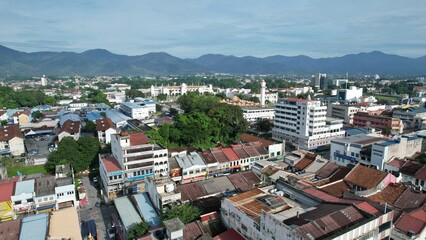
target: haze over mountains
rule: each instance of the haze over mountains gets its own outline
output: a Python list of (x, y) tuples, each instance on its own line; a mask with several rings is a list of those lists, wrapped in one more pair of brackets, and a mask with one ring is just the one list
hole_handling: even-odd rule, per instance
[(27, 53), (14, 50), (0, 45), (0, 76), (39, 76), (43, 74), (60, 76), (69, 75), (84, 75), (88, 76), (101, 75), (156, 75), (179, 74), (210, 73), (255, 74), (312, 74), (320, 72), (343, 74), (347, 72), (351, 74), (375, 74), (401, 76), (426, 75), (426, 56), (418, 58), (409, 58), (375, 51), (367, 53), (351, 54), (340, 57), (314, 59), (307, 56), (298, 56), (290, 57), (278, 55), (261, 58), (248, 56), (244, 57), (227, 56), (218, 54), (209, 54), (193, 59), (182, 59), (163, 52), (150, 53), (137, 56), (118, 55), (103, 49), (93, 49), (81, 53), (69, 52), (41, 52)]

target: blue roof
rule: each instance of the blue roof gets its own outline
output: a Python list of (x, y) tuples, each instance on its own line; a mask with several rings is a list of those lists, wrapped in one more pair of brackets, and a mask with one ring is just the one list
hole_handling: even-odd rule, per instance
[(65, 113), (60, 116), (60, 124), (61, 126), (68, 120), (76, 121), (80, 121), (80, 119), (79, 115), (74, 113), (68, 113), (70, 112), (66, 113)]
[(389, 140), (378, 143), (377, 143), (378, 145), (387, 147), (388, 146), (400, 143), (399, 139), (397, 140)]
[(134, 199), (136, 200), (137, 208), (139, 212), (150, 227), (152, 227), (160, 225), (161, 223), (159, 216), (158, 216), (156, 211), (152, 205), (147, 195), (148, 194), (144, 192), (139, 194), (133, 195)]
[(103, 118), (100, 112), (96, 111), (91, 111), (93, 112), (88, 112), (86, 115), (87, 119), (90, 121), (95, 121), (99, 119), (102, 119)]
[(34, 192), (35, 179), (34, 181), (34, 179), (30, 179), (32, 180), (20, 181), (16, 182), (15, 189), (15, 195), (19, 195), (23, 193), (30, 193)]
[(362, 128), (343, 128), (348, 136), (358, 135), (362, 134), (366, 134), (368, 133), (368, 129)]
[(22, 223), (21, 228), (19, 239), (22, 240), (45, 240), (47, 235), (48, 219), (48, 213), (40, 213), (42, 214), (31, 215), (27, 216), (22, 219)]
[(127, 196), (123, 196), (125, 197), (120, 197), (115, 199), (114, 202), (118, 213), (122, 222), (126, 229), (129, 229), (133, 224), (137, 224), (141, 222), (142, 222), (142, 220), (136, 210)]

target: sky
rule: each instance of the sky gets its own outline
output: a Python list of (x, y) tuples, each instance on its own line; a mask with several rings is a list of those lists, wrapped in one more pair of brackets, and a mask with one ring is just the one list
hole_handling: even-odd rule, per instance
[(411, 57), (418, 57), (426, 55), (426, 1), (422, 0), (292, 0), (264, 0), (260, 1), (248, 0), (107, 0), (42, 0), (38, 1), (18, 0), (0, 0), (0, 44), (23, 52), (50, 51), (65, 51), (82, 52), (89, 49), (103, 48), (117, 54), (140, 55), (150, 52), (165, 52), (181, 58), (194, 58), (209, 53), (242, 56), (251, 56), (262, 57), (274, 55), (294, 56), (305, 55), (315, 58), (332, 57), (355, 53), (377, 51)]

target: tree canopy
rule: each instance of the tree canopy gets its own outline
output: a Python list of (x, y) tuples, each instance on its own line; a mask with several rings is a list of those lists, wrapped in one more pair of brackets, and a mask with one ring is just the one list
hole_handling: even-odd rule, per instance
[(185, 224), (191, 223), (192, 222), (199, 218), (199, 217), (202, 213), (200, 209), (187, 203), (185, 203), (185, 204), (172, 207), (172, 208), (164, 213), (161, 217), (163, 221), (172, 219), (177, 218), (178, 218)]
[(55, 172), (55, 166), (62, 164), (71, 163), (73, 167), (76, 172), (91, 168), (95, 168), (98, 164), (97, 155), (100, 151), (100, 145), (97, 138), (89, 137), (81, 137), (76, 141), (71, 137), (65, 137), (60, 142), (57, 150), (50, 153), (48, 157), (48, 161), (46, 162), (45, 167), (46, 171), (53, 173)]
[(137, 97), (140, 97), (145, 98), (145, 94), (138, 90), (134, 89), (129, 89), (127, 90), (126, 90), (125, 94), (127, 99), (133, 99)]
[(148, 133), (153, 140), (166, 145), (167, 147), (176, 146), (209, 147), (214, 146), (219, 142), (227, 144), (235, 142), (239, 137), (243, 133), (248, 129), (248, 122), (243, 118), (243, 113), (240, 107), (221, 103), (217, 97), (203, 95), (199, 96), (195, 94), (190, 93), (180, 97), (177, 102), (184, 111), (184, 114), (179, 114), (175, 117), (175, 121), (172, 125), (165, 124), (159, 127), (158, 131), (152, 131)]
[(139, 223), (132, 226), (130, 228), (127, 233), (127, 239), (131, 240), (140, 238), (141, 237), (147, 232), (149, 227), (148, 223), (144, 221), (144, 222)]
[(56, 105), (56, 99), (52, 97), (45, 95), (42, 91), (38, 90), (23, 90), (15, 91), (9, 87), (0, 87), (0, 108), (13, 108), (28, 107), (32, 107), (40, 105)]

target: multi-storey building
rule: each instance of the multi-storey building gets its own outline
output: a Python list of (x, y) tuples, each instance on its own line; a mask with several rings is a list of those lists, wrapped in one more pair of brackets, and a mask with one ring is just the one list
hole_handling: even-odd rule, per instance
[(354, 86), (353, 86), (349, 89), (340, 89), (338, 92), (338, 101), (341, 102), (345, 103), (352, 102), (360, 102), (363, 95), (363, 90), (362, 88), (358, 88)]
[(152, 85), (150, 90), (151, 94), (151, 97), (155, 97), (159, 95), (160, 94), (164, 94), (170, 96), (177, 96), (184, 95), (188, 92), (197, 92), (197, 90), (200, 94), (209, 93), (213, 93), (213, 87), (211, 84), (207, 86), (188, 86), (184, 83), (183, 82), (181, 86), (162, 86), (158, 87)]
[(20, 130), (18, 126), (16, 125), (9, 125), (4, 127), (0, 128), (0, 152), (2, 155), (6, 154), (10, 154), (14, 156), (19, 156), (24, 153), (25, 153), (25, 150), (24, 139)]
[(333, 104), (330, 102), (328, 105), (327, 112), (327, 116), (335, 118), (343, 119), (344, 123), (349, 124), (353, 124), (353, 122), (354, 114), (362, 110), (361, 109), (360, 107), (355, 105)]
[(245, 108), (242, 108), (243, 112), (243, 118), (250, 122), (254, 122), (259, 120), (262, 119), (274, 119), (275, 113), (273, 108), (267, 108), (255, 107), (251, 108), (247, 107), (243, 107)]
[(149, 118), (151, 113), (150, 108), (147, 107), (147, 106), (139, 104), (135, 102), (124, 102), (120, 104), (120, 110), (126, 115), (132, 118), (133, 119), (139, 119), (139, 120), (143, 119), (147, 119)]
[(343, 124), (343, 120), (326, 117), (327, 110), (327, 106), (323, 106), (319, 101), (291, 98), (286, 98), (280, 100), (275, 107), (275, 116), (274, 127), (272, 131), (272, 139), (279, 141), (285, 141), (293, 145), (297, 148), (308, 149), (315, 149), (322, 146), (330, 144), (330, 140), (337, 138), (344, 137)]
[(104, 117), (104, 118), (96, 120), (96, 127), (98, 138), (101, 143), (110, 143), (111, 139), (111, 135), (117, 133), (116, 128), (110, 118), (106, 117)]
[(129, 133), (125, 131), (111, 135), (111, 142), (112, 156), (106, 157), (99, 156), (100, 162), (100, 174), (104, 188), (108, 197), (115, 196), (117, 192), (123, 190), (123, 194), (130, 190), (134, 192), (143, 191), (143, 179), (147, 177), (153, 177), (168, 176), (169, 169), (168, 158), (168, 150), (159, 145), (150, 143), (144, 133), (140, 132)]
[(371, 114), (367, 112), (358, 112), (354, 114), (353, 123), (354, 125), (364, 127), (371, 127), (377, 129), (384, 130), (388, 129), (392, 132), (389, 133), (397, 134), (403, 132), (403, 125), (402, 121), (398, 118), (380, 115)]
[(343, 138), (337, 139), (331, 141), (330, 156), (330, 160), (341, 166), (346, 166), (350, 164), (355, 165), (359, 163), (369, 166), (371, 165), (371, 157), (372, 145), (375, 143), (381, 142), (388, 139), (383, 136), (374, 134), (366, 135), (361, 135), (355, 135)]

